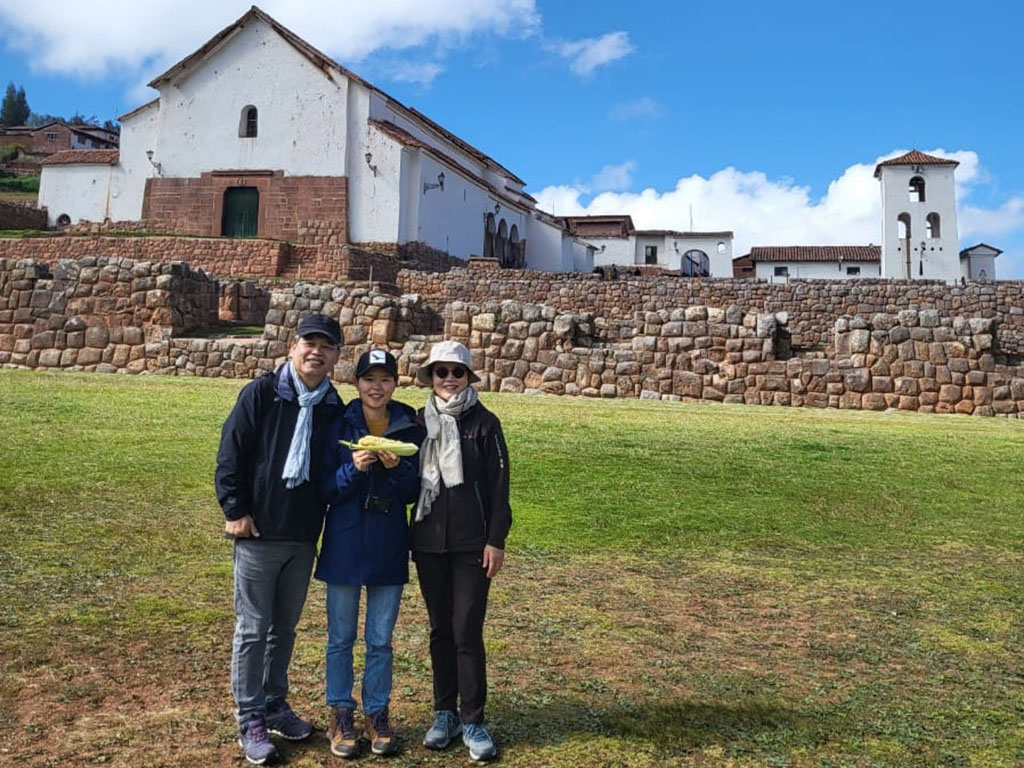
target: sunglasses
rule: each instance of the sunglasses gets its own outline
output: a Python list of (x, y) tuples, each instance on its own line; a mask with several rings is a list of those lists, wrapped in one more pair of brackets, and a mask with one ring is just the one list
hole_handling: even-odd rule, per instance
[(433, 369), (433, 374), (440, 379), (444, 379), (448, 377), (449, 373), (456, 379), (461, 379), (465, 377), (467, 373), (467, 369), (459, 365), (449, 369), (448, 367), (441, 365), (436, 365)]

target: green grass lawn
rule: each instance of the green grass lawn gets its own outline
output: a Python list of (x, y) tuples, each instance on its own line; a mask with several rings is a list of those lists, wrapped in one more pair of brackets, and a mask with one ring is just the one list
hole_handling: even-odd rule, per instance
[[(494, 586), (487, 628), (491, 690), (489, 717), (511, 766), (969, 766), (979, 768), (1024, 765), (1024, 605), (1023, 424), (1007, 420), (483, 394), (481, 399), (502, 418), (512, 458), (514, 522), (505, 569)], [(239, 765), (227, 682), (232, 626), (230, 544), (224, 540), (211, 482), (219, 429), (244, 381), (35, 373), (4, 370), (0, 379), (0, 710), (7, 714), (0, 764)], [(416, 586), (409, 585), (396, 633), (393, 714), (406, 749), (391, 765), (466, 765), (462, 746), (434, 755), (418, 745), (432, 709), (424, 611)], [(293, 704), (324, 727), (323, 654), (325, 627), (322, 585), (313, 582), (292, 667)], [(288, 765), (337, 766), (320, 733), (310, 743), (284, 748)], [(426, 393), (407, 389), (398, 398), (419, 406)]]

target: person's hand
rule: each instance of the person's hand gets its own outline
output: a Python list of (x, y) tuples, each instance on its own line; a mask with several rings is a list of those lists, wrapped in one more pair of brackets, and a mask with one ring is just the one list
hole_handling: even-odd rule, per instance
[(486, 575), (488, 579), (493, 579), (501, 569), (503, 565), (504, 555), (504, 550), (487, 544), (484, 549), (482, 560), (482, 567), (486, 569)]
[(352, 459), (356, 469), (362, 472), (367, 472), (371, 464), (378, 460), (377, 454), (371, 451), (361, 450), (357, 450), (352, 453)]
[(236, 520), (227, 520), (225, 523), (225, 534), (237, 538), (261, 537), (256, 526), (252, 517), (248, 515), (244, 517)]
[(397, 455), (389, 451), (382, 451), (376, 454), (386, 469), (392, 469), (398, 466), (400, 459)]

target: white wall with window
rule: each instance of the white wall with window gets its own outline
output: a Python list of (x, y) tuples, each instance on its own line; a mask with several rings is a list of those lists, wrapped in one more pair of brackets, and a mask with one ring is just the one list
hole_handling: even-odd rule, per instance
[(803, 262), (793, 261), (786, 262), (758, 261), (755, 265), (755, 276), (760, 279), (776, 282), (783, 282), (794, 279), (828, 279), (839, 280), (880, 277), (880, 262), (869, 262), (807, 261)]

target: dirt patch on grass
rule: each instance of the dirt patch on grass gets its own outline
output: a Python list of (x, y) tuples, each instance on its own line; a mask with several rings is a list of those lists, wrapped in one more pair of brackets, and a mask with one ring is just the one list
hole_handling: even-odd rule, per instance
[[(494, 589), (487, 629), (491, 690), (490, 719), (505, 749), (505, 765), (765, 765), (767, 760), (821, 759), (865, 753), (863, 744), (890, 728), (898, 732), (862, 764), (927, 766), (940, 752), (913, 723), (935, 699), (988, 708), (988, 716), (1013, 706), (1009, 688), (1017, 667), (986, 666), (987, 691), (979, 691), (972, 662), (914, 641), (927, 613), (926, 601), (913, 591), (876, 590), (793, 576), (760, 565), (682, 560), (655, 563), (618, 557), (559, 559), (512, 554)], [(98, 763), (115, 766), (240, 765), (228, 685), (232, 618), (215, 606), (229, 602), (230, 580), (195, 582), (208, 592), (193, 595), (198, 614), (210, 620), (186, 632), (172, 621), (119, 626), (115, 618), (72, 622), (53, 632), (37, 626), (0, 643), (3, 678), (0, 700), (12, 716), (0, 759), (31, 766)], [(392, 766), (464, 764), (462, 747), (435, 755), (418, 746), (432, 709), (425, 612), (415, 583), (407, 587), (395, 639), (394, 722), (406, 747)], [(300, 629), (291, 675), (293, 705), (324, 729), (323, 653), (326, 631), (322, 585), (314, 582)], [(289, 765), (334, 766), (322, 732), (303, 745), (282, 745)], [(145, 584), (110, 592), (111, 616), (131, 610)]]

